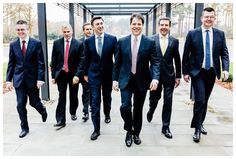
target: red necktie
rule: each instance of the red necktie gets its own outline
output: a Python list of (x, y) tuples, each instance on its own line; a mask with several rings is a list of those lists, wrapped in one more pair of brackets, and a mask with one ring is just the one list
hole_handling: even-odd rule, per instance
[(137, 49), (138, 45), (137, 47), (138, 43), (137, 45), (138, 40), (137, 37), (135, 37), (133, 43), (132, 59), (132, 61), (131, 71), (134, 75), (136, 72), (136, 67), (137, 59), (138, 47)]
[(26, 53), (26, 41), (24, 39), (22, 42), (22, 53), (24, 57)]
[(66, 48), (64, 58), (64, 68), (65, 72), (69, 72), (68, 63), (69, 49), (69, 40), (66, 40)]

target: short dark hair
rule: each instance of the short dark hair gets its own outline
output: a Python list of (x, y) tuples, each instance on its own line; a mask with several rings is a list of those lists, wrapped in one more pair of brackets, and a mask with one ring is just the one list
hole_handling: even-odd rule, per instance
[(171, 19), (168, 17), (161, 17), (159, 20), (158, 24), (160, 25), (160, 21), (163, 20), (168, 20), (169, 22), (169, 26), (171, 26)]
[(27, 22), (24, 20), (18, 20), (16, 24), (23, 24), (27, 25)]
[(98, 16), (99, 17), (93, 17), (91, 20), (91, 25), (93, 25), (93, 22), (98, 19), (102, 19), (100, 20), (104, 21), (102, 17)]
[(205, 7), (203, 11), (212, 12), (212, 11), (215, 12), (215, 10), (211, 7), (206, 7), (206, 9)]
[(91, 25), (91, 23), (89, 22), (87, 22), (83, 24), (82, 29), (84, 30), (86, 25)]
[(134, 18), (141, 19), (143, 25), (144, 23), (144, 18), (142, 14), (138, 13), (133, 13), (130, 18), (130, 24), (131, 24)]

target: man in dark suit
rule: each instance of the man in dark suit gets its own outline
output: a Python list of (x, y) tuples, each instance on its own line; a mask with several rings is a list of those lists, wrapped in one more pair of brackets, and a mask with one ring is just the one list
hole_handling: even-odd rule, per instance
[(72, 37), (73, 32), (72, 28), (70, 24), (66, 24), (62, 26), (62, 32), (64, 37), (54, 41), (53, 46), (51, 60), (51, 70), (52, 82), (53, 84), (57, 83), (59, 94), (59, 98), (57, 107), (56, 112), (56, 119), (57, 123), (53, 126), (60, 128), (66, 126), (66, 95), (67, 85), (69, 85), (69, 92), (70, 108), (71, 120), (77, 120), (76, 112), (78, 105), (78, 83), (83, 73), (82, 68), (84, 59), (83, 50), (83, 42), (79, 41)]
[[(80, 78), (80, 82), (82, 86), (83, 90), (82, 96), (83, 110), (83, 114), (84, 112), (82, 119), (85, 123), (89, 118), (89, 112), (88, 108), (89, 110), (90, 100), (90, 91), (89, 87), (88, 82), (85, 81), (83, 77), (81, 80)], [(82, 27), (84, 35), (85, 36), (79, 39), (84, 45), (85, 39), (86, 39), (90, 37), (93, 33), (93, 30), (91, 24), (87, 22), (88, 23), (84, 23)]]
[(227, 80), (228, 76), (229, 66), (229, 55), (228, 50), (226, 44), (225, 36), (224, 32), (220, 30), (213, 27), (215, 19), (215, 11), (212, 7), (208, 7), (203, 10), (201, 19), (202, 23), (202, 26), (188, 32), (185, 43), (182, 64), (184, 79), (187, 83), (191, 79), (193, 87), (195, 97), (194, 101), (193, 120), (192, 118), (191, 128), (196, 128), (192, 139), (196, 142), (199, 142), (200, 140), (201, 133), (206, 135), (207, 133), (206, 129), (203, 126), (207, 110), (208, 100), (214, 86), (216, 75), (218, 79), (220, 79), (221, 73), (220, 63), (222, 63), (223, 77), (224, 80)]
[(100, 133), (100, 114), (101, 94), (102, 90), (103, 102), (103, 108), (105, 116), (105, 123), (110, 123), (111, 121), (110, 115), (111, 105), (112, 78), (113, 60), (113, 56), (115, 45), (117, 41), (116, 37), (108, 34), (104, 32), (104, 20), (100, 17), (95, 17), (90, 21), (94, 31), (94, 35), (89, 38), (85, 40), (85, 48), (84, 52), (85, 56), (85, 79), (89, 84), (91, 94), (91, 98), (92, 116), (92, 121), (94, 126), (94, 130), (91, 136), (91, 140), (96, 140)]
[[(154, 112), (161, 97), (161, 94), (163, 88), (164, 90), (164, 98), (162, 112), (162, 133), (168, 138), (172, 138), (172, 134), (169, 128), (171, 116), (172, 108), (172, 99), (174, 88), (178, 87), (179, 83), (180, 83), (181, 73), (181, 62), (179, 52), (179, 41), (175, 38), (169, 34), (171, 25), (171, 21), (169, 17), (164, 17), (159, 19), (159, 34), (152, 36), (151, 38), (155, 40), (157, 48), (156, 51), (157, 54), (160, 54), (161, 58), (160, 65), (160, 79), (157, 90), (153, 91), (150, 92), (149, 105), (149, 110), (147, 114), (147, 118), (148, 122), (151, 122)], [(174, 61), (175, 67), (174, 67), (173, 63), (173, 59)]]
[[(18, 36), (16, 40), (10, 43), (9, 58), (6, 81), (6, 88), (10, 91), (12, 90), (14, 85), (17, 99), (17, 109), (21, 123), (21, 128), (22, 130), (19, 136), (21, 138), (27, 135), (29, 131), (29, 127), (28, 125), (26, 103), (27, 105), (27, 98), (29, 98), (29, 104), (33, 107), (40, 113), (42, 117), (42, 121), (45, 122), (47, 118), (47, 114), (46, 109), (41, 102), (39, 95), (39, 88), (44, 84), (45, 76), (45, 66), (43, 53), (42, 46), (41, 42), (28, 36), (28, 26), (27, 22), (23, 20), (19, 20), (16, 24), (16, 29)], [(12, 78), (13, 80), (13, 86), (12, 83)]]
[[(121, 115), (124, 121), (124, 129), (127, 131), (125, 141), (127, 147), (131, 147), (133, 140), (136, 145), (141, 144), (141, 140), (139, 136), (141, 131), (142, 125), (142, 120), (143, 106), (145, 99), (147, 90), (150, 89), (152, 91), (157, 89), (158, 81), (160, 77), (159, 66), (159, 59), (156, 52), (156, 48), (155, 41), (143, 35), (142, 36), (142, 31), (144, 23), (144, 19), (142, 15), (136, 13), (131, 16), (130, 21), (131, 35), (119, 39), (115, 51), (115, 60), (113, 72), (113, 89), (117, 92), (119, 88), (121, 92), (121, 105), (120, 109)], [(152, 64), (150, 69), (149, 64)], [(133, 97), (133, 105), (132, 102), (132, 95)], [(132, 104), (133, 106), (133, 113), (132, 110)]]

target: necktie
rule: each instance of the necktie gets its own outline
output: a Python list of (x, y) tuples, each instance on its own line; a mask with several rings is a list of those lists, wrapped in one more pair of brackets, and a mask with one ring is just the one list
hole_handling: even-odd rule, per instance
[(209, 30), (206, 30), (206, 39), (205, 54), (206, 54), (205, 57), (205, 69), (208, 70), (210, 69), (210, 43), (209, 34)]
[(131, 71), (134, 75), (136, 73), (136, 69), (137, 59), (138, 47), (137, 49), (138, 46), (137, 45), (138, 41), (137, 37), (135, 37), (133, 43), (132, 59), (132, 61)]
[(161, 39), (162, 40), (161, 47), (162, 54), (164, 55), (166, 51), (167, 46), (166, 45), (166, 36), (162, 36)]
[(69, 72), (68, 63), (69, 49), (69, 40), (66, 40), (66, 46), (64, 58), (64, 70), (65, 72)]
[(24, 57), (26, 53), (26, 41), (24, 39), (22, 42), (22, 53)]
[(97, 39), (98, 37), (98, 54), (101, 58), (102, 52), (102, 46), (103, 48), (102, 41), (102, 37), (98, 36)]

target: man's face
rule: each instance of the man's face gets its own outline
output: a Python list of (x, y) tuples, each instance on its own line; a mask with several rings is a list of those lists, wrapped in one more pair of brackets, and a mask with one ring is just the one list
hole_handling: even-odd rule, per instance
[(169, 20), (161, 20), (159, 26), (159, 31), (161, 35), (165, 36), (169, 33), (170, 29), (170, 27)]
[(73, 32), (71, 28), (67, 27), (63, 28), (62, 32), (63, 30), (63, 35), (65, 39), (70, 39), (72, 36)]
[(133, 19), (130, 25), (131, 31), (134, 36), (137, 36), (141, 34), (142, 33), (143, 23), (142, 25), (142, 20), (137, 18), (133, 18)]
[(84, 31), (84, 35), (87, 37), (90, 37), (92, 35), (93, 31), (92, 26), (90, 25), (85, 25), (84, 28), (83, 33)]
[(95, 21), (94, 19), (93, 25), (94, 26), (92, 26), (94, 31), (96, 35), (100, 35), (104, 33), (104, 24), (102, 19), (96, 19)]
[(215, 15), (214, 11), (210, 12), (204, 11), (202, 17), (201, 16), (201, 21), (203, 25), (204, 28), (209, 28), (213, 26), (216, 18), (215, 19)]
[(27, 37), (28, 33), (28, 26), (25, 24), (17, 24), (16, 26), (16, 30), (19, 38), (24, 39)]

